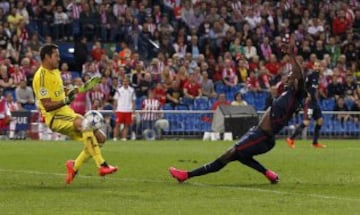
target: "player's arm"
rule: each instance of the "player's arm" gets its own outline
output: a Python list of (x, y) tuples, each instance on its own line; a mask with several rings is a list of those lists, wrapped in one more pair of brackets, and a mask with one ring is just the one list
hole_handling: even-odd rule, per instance
[(40, 99), (40, 101), (42, 104), (44, 108), (47, 112), (53, 111), (62, 107), (66, 105), (64, 100), (58, 101), (53, 101), (49, 98), (42, 98), (44, 99)]
[(41, 98), (40, 101), (42, 104), (44, 108), (47, 112), (52, 111), (53, 111), (62, 107), (66, 105), (69, 105), (74, 99), (77, 92), (77, 88), (76, 88), (67, 92), (67, 97), (66, 95), (65, 99), (58, 101), (54, 101), (50, 99), (52, 98)]
[(305, 92), (306, 89), (305, 84), (305, 75), (301, 65), (300, 64), (296, 58), (296, 57), (293, 51), (294, 43), (294, 41), (292, 41), (289, 46), (288, 50), (288, 54), (292, 63), (293, 68), (292, 68), (294, 79), (296, 80), (295, 85), (297, 92)]
[(296, 58), (293, 56), (292, 58), (294, 63), (293, 66), (294, 64), (293, 70), (295, 77), (296, 78), (298, 82), (296, 87), (297, 89), (297, 91), (305, 91), (305, 76), (303, 70), (300, 65)]

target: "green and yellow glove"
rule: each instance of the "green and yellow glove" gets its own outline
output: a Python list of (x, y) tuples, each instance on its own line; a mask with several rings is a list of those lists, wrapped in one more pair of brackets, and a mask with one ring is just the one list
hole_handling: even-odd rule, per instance
[(77, 88), (75, 88), (70, 90), (69, 90), (66, 97), (65, 96), (64, 103), (65, 105), (69, 105), (75, 98), (75, 93), (76, 95)]

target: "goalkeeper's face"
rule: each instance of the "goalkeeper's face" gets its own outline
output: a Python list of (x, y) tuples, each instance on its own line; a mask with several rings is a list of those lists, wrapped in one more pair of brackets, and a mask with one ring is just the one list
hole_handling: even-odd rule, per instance
[(60, 56), (59, 51), (58, 49), (53, 49), (51, 56), (48, 59), (49, 64), (51, 67), (51, 69), (58, 69), (60, 60)]

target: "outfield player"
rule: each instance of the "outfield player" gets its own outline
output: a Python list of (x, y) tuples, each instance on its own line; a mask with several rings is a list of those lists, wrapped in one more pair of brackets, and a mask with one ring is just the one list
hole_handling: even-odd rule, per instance
[(61, 133), (68, 136), (73, 139), (81, 141), (84, 143), (85, 147), (75, 160), (70, 160), (66, 162), (67, 172), (66, 183), (70, 184), (83, 163), (91, 157), (95, 161), (100, 177), (117, 171), (117, 167), (113, 167), (106, 162), (102, 156), (99, 144), (103, 144), (106, 139), (105, 134), (100, 130), (93, 131), (88, 129), (89, 127), (88, 122), (80, 115), (75, 113), (68, 105), (74, 100), (75, 95), (75, 91), (72, 90), (66, 94), (64, 89), (60, 71), (58, 70), (59, 60), (60, 62), (58, 46), (52, 44), (46, 44), (40, 49), (41, 65), (35, 74), (33, 80), (33, 89), (35, 93), (36, 101), (38, 107), (45, 120), (46, 125), (53, 131)]
[[(237, 142), (218, 158), (212, 162), (191, 171), (182, 170), (171, 167), (169, 169), (171, 175), (180, 182), (182, 182), (192, 177), (199, 176), (218, 171), (230, 162), (234, 161), (238, 161), (247, 166), (263, 174), (270, 182), (274, 184), (278, 183), (279, 178), (276, 173), (268, 169), (256, 160), (255, 161), (254, 156), (268, 152), (275, 146), (275, 135), (279, 133), (301, 106), (305, 96), (304, 93), (304, 78), (302, 70), (300, 66), (293, 55), (294, 54), (289, 54), (292, 60), (291, 68), (286, 83), (286, 89), (279, 97), (274, 100), (272, 104), (265, 112), (262, 118), (257, 126), (252, 128), (245, 134), (241, 138), (238, 142)], [(287, 44), (284, 48), (287, 53), (293, 53)]]
[(321, 65), (319, 61), (315, 61), (313, 68), (309, 75), (307, 75), (306, 82), (306, 88), (308, 96), (305, 101), (304, 110), (304, 118), (302, 123), (298, 126), (293, 134), (286, 140), (289, 147), (291, 148), (295, 148), (295, 139), (302, 131), (305, 127), (309, 126), (311, 118), (315, 120), (316, 124), (314, 130), (313, 140), (312, 145), (315, 148), (324, 148), (327, 146), (318, 142), (318, 140), (323, 121), (322, 114), (317, 97), (318, 87), (319, 80), (320, 76)]

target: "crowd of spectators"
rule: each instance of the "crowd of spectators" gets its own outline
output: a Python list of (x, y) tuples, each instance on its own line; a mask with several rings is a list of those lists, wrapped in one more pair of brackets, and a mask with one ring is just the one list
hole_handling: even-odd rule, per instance
[[(127, 0), (0, 0), (0, 87), (6, 92), (15, 92), (25, 98), (15, 98), (21, 106), (33, 108), (33, 98), (28, 97), (30, 89), (23, 84), (30, 86), (33, 75), (39, 65), (39, 49), (42, 43), (50, 42), (74, 44), (74, 62), (63, 62), (61, 70), (65, 85), (78, 84), (95, 75), (102, 77), (101, 84), (86, 96), (88, 109), (112, 109), (112, 98), (117, 88), (127, 75), (130, 79), (130, 84), (135, 89), (137, 100), (143, 100), (148, 94), (148, 89), (154, 89), (153, 93), (163, 106), (168, 103), (175, 107), (184, 101), (200, 98), (216, 99), (219, 93), (216, 86), (220, 86), (227, 99), (243, 103), (241, 94), (236, 94), (241, 88), (243, 93), (269, 92), (281, 87), (281, 80), (287, 70), (289, 58), (282, 53), (280, 46), (284, 35), (288, 34), (297, 41), (294, 50), (306, 71), (310, 71), (316, 61), (321, 63), (321, 76), (319, 86), (319, 99), (335, 98), (338, 104), (343, 100), (349, 110), (359, 110), (359, 101), (360, 91), (358, 85), (360, 78), (359, 54), (360, 46), (360, 11), (359, 2), (355, 0), (339, 1), (282, 0), (278, 1), (242, 0)], [(109, 48), (108, 44), (116, 44), (116, 49)]]

